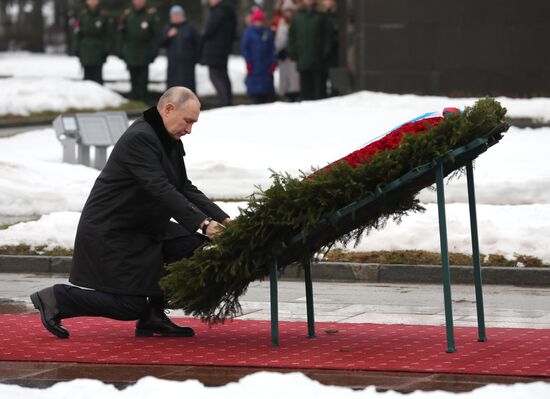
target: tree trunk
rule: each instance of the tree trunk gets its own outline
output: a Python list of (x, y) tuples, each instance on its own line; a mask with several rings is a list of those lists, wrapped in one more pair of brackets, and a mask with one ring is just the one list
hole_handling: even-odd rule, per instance
[(7, 29), (6, 27), (7, 23), (6, 6), (6, 2), (4, 1), (0, 1), (0, 51), (6, 51), (8, 46), (7, 39)]
[(72, 32), (70, 25), (70, 19), (72, 15), (71, 10), (71, 6), (74, 1), (64, 0), (55, 0), (55, 21), (54, 23), (57, 31), (62, 32), (63, 37), (65, 45), (66, 53), (68, 53), (70, 49), (70, 44)]
[(24, 24), (24, 9), (27, 2), (26, 0), (17, 0), (18, 8), (18, 12), (16, 24), (20, 25)]
[(43, 0), (32, 0), (31, 24), (32, 28), (32, 34), (30, 38), (29, 47), (30, 52), (45, 52), (44, 39), (44, 21), (42, 9), (43, 4)]

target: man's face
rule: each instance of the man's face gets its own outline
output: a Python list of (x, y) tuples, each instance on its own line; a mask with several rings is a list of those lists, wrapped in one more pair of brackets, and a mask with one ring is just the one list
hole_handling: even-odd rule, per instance
[(335, 10), (336, 6), (336, 4), (334, 0), (323, 0), (323, 5), (326, 10)]
[(208, 0), (210, 6), (213, 7), (220, 3), (222, 1), (220, 0)]
[(100, 1), (101, 0), (86, 0), (86, 4), (88, 7), (89, 8), (93, 10), (99, 5)]
[(200, 114), (200, 104), (194, 100), (189, 100), (182, 106), (177, 107), (171, 103), (166, 104), (161, 111), (161, 116), (163, 120), (163, 123), (170, 136), (176, 140), (179, 140), (183, 136), (191, 133), (193, 124), (197, 122)]
[(305, 5), (306, 7), (310, 8), (315, 4), (315, 0), (303, 0), (304, 7)]
[(178, 13), (170, 16), (170, 23), (175, 24), (179, 24), (183, 22), (184, 22), (185, 18), (183, 14), (179, 13)]
[(138, 10), (139, 10), (145, 7), (147, 2), (147, 0), (132, 0), (133, 7)]

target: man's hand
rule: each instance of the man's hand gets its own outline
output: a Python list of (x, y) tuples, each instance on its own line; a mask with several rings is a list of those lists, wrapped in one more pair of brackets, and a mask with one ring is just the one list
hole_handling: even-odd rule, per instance
[(172, 27), (169, 31), (168, 29), (167, 36), (168, 38), (172, 38), (177, 35), (178, 30), (176, 29), (178, 28)]
[[(203, 230), (205, 235), (210, 239), (214, 238), (215, 236), (225, 229), (225, 226), (221, 224), (216, 221), (212, 220), (207, 226), (205, 231)], [(201, 225), (201, 231), (203, 228), (204, 221)]]
[(229, 218), (224, 219), (222, 222), (223, 225), (226, 226), (232, 222), (232, 219), (228, 217)]

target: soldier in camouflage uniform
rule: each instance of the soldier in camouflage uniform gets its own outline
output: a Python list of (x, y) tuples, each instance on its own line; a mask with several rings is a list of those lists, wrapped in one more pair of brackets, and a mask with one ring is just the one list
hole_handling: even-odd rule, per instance
[(147, 102), (147, 89), (149, 64), (153, 62), (156, 57), (158, 50), (158, 34), (159, 26), (157, 13), (154, 8), (147, 8), (147, 0), (132, 0), (133, 7), (126, 10), (120, 20), (118, 28), (120, 36), (120, 43), (121, 47), (120, 54), (126, 63), (130, 73), (132, 89), (130, 96), (132, 99)]
[(103, 84), (102, 72), (102, 68), (109, 53), (110, 47), (111, 22), (104, 11), (101, 9), (100, 0), (86, 0), (86, 7), (80, 13), (74, 24), (73, 48), (74, 54), (79, 57), (82, 66), (84, 70), (84, 79), (93, 81)]

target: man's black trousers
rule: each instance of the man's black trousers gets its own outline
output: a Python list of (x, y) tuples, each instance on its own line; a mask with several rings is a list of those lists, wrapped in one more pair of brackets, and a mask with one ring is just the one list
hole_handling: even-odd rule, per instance
[(323, 69), (311, 69), (300, 71), (300, 76), (301, 94), (302, 100), (317, 100), (326, 98), (327, 95), (326, 90), (327, 75), (327, 71)]
[(127, 66), (130, 74), (131, 86), (131, 91), (130, 95), (131, 99), (140, 101), (147, 102), (148, 85), (149, 75), (149, 64), (144, 66)]
[[(58, 284), (53, 286), (60, 319), (83, 316), (94, 316), (105, 317), (118, 320), (137, 320), (146, 314), (149, 306), (164, 308), (164, 298), (160, 297), (149, 298), (142, 296), (118, 295), (95, 290), (90, 290), (62, 284)], [(170, 239), (163, 242), (163, 255), (165, 263), (171, 263), (180, 259), (190, 257), (197, 248), (205, 242), (206, 237), (199, 234), (193, 234)]]
[(84, 71), (84, 80), (89, 80), (94, 81), (100, 84), (103, 84), (103, 80), (102, 73), (103, 65), (96, 65), (92, 66), (85, 66), (83, 67)]
[(209, 76), (212, 83), (217, 93), (218, 101), (218, 106), (227, 106), (232, 105), (233, 100), (231, 82), (228, 73), (227, 67), (217, 67), (209, 66)]

